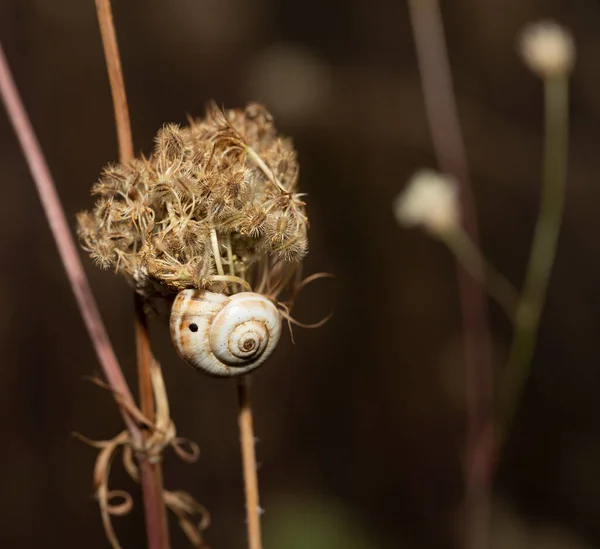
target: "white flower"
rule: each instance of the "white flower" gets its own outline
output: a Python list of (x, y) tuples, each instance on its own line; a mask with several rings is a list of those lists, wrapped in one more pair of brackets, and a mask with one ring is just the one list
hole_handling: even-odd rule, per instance
[(414, 174), (403, 191), (394, 199), (393, 208), (398, 223), (407, 227), (421, 226), (434, 235), (442, 235), (457, 228), (460, 222), (460, 212), (458, 196), (458, 187), (456, 181), (450, 177), (431, 170), (423, 170)]
[(520, 44), (520, 51), (527, 66), (534, 72), (542, 77), (556, 76), (570, 72), (574, 63), (575, 53), (575, 48), (571, 34), (564, 28), (552, 21), (543, 21), (527, 27), (521, 35)]

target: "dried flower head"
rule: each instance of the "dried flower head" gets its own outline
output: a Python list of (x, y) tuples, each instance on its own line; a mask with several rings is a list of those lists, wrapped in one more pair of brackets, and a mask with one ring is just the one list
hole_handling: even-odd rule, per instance
[(564, 28), (552, 21), (544, 21), (528, 26), (523, 32), (520, 39), (520, 50), (525, 62), (530, 69), (541, 77), (549, 77), (561, 75), (570, 72), (574, 63), (575, 53), (575, 48), (571, 34)]
[(458, 189), (455, 179), (431, 170), (423, 170), (414, 174), (403, 191), (394, 199), (393, 210), (399, 224), (409, 227), (421, 225), (433, 235), (440, 236), (456, 228), (460, 221), (460, 213), (458, 197)]
[(156, 136), (154, 150), (150, 156), (137, 158), (124, 165), (108, 165), (91, 191), (97, 198), (93, 211), (78, 214), (78, 234), (83, 246), (100, 267), (114, 269), (125, 276), (139, 293), (148, 297), (171, 294), (185, 288), (211, 288), (225, 276), (267, 282), (266, 273), (279, 263), (285, 263), (289, 275), (307, 252), (307, 219), (301, 195), (295, 192), (298, 180), (298, 165), (295, 151), (290, 141), (277, 134), (271, 116), (262, 105), (250, 104), (245, 109), (223, 111), (211, 104), (204, 119), (190, 121), (189, 126), (165, 125)]

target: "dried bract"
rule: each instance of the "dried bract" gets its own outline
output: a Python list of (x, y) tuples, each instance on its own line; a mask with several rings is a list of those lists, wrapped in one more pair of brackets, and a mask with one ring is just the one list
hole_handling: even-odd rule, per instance
[(113, 268), (128, 279), (138, 292), (147, 297), (172, 294), (186, 288), (212, 288), (215, 283), (215, 276), (225, 274), (250, 279), (255, 263), (271, 268), (281, 261), (295, 265), (306, 255), (308, 246), (305, 204), (297, 192), (298, 168), (296, 153), (290, 141), (278, 135), (270, 115), (262, 105), (250, 104), (245, 109), (224, 111), (211, 104), (205, 118), (189, 122), (188, 126), (166, 125), (157, 133), (153, 154), (132, 160), (128, 165), (108, 165), (91, 191), (97, 198), (93, 211), (78, 214), (78, 234), (83, 247), (101, 268)]

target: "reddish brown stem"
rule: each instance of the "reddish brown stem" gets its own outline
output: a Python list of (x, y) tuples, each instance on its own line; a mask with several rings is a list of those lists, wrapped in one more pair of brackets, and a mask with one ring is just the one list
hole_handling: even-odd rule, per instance
[[(134, 299), (135, 322), (134, 322), (138, 369), (138, 377), (141, 411), (153, 423), (155, 419), (155, 410), (151, 374), (152, 356), (148, 330), (147, 317), (144, 310), (143, 298), (135, 293)], [(152, 463), (145, 460), (145, 464), (141, 469), (141, 477), (142, 491), (146, 513), (146, 523), (157, 525), (152, 535), (156, 536), (156, 547), (167, 549), (170, 545), (166, 512), (163, 500), (163, 481), (161, 463)], [(149, 547), (153, 547), (153, 542), (150, 542), (150, 531), (147, 525), (149, 541)]]
[(144, 303), (143, 298), (135, 292), (134, 297), (135, 329), (135, 336), (138, 366), (138, 379), (140, 399), (142, 413), (152, 422), (154, 421), (155, 410), (152, 385), (151, 373), (152, 355), (148, 329), (147, 318), (144, 309)]
[(260, 517), (261, 511), (260, 507), (254, 434), (250, 392), (250, 379), (248, 375), (238, 379), (237, 385), (238, 389), (240, 442), (242, 455), (245, 490), (247, 525), (248, 549), (262, 549)]
[[(110, 0), (96, 0), (97, 13), (102, 39), (113, 100), (120, 156), (120, 161), (125, 164), (133, 158), (133, 145), (129, 114), (123, 75), (113, 19)], [(170, 547), (165, 505), (163, 499), (163, 483), (160, 463), (150, 463), (143, 453), (139, 457), (148, 542), (150, 549), (166, 549)], [(135, 331), (141, 411), (152, 421), (154, 414), (154, 400), (151, 377), (152, 355), (148, 333), (146, 317), (141, 297), (136, 296), (134, 309), (135, 313)]]
[[(487, 546), (487, 522), (493, 453), (492, 394), (493, 373), (486, 301), (482, 289), (457, 262), (456, 266), (464, 332), (468, 423), (467, 428), (465, 490), (466, 539), (465, 546), (472, 549), (480, 549)], [(442, 20), (438, 0), (411, 0), (409, 4), (426, 109), (435, 152), (442, 171), (455, 177), (459, 182), (464, 228), (473, 243), (478, 246), (478, 230), (475, 207), (470, 184), (465, 149), (461, 134), (445, 40)]]
[(129, 113), (122, 69), (112, 12), (110, 0), (96, 0), (97, 15), (99, 23), (108, 73), (114, 108), (120, 158), (121, 162), (127, 162), (133, 158), (133, 144)]
[[(133, 405), (134, 401), (111, 344), (80, 260), (56, 188), (40, 146), (19, 95), (1, 45), (0, 46), (0, 92), (10, 119), (18, 138), (33, 178), (48, 222), (86, 327), (91, 339), (99, 361), (112, 390), (125, 402)], [(120, 407), (121, 413), (134, 441), (141, 442), (141, 435), (138, 426), (124, 408)]]

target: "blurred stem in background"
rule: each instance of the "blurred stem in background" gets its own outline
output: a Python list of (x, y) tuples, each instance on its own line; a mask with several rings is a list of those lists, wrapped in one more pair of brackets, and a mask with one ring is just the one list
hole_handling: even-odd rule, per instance
[(518, 292), (508, 279), (500, 272), (486, 259), (481, 251), (473, 242), (465, 231), (460, 226), (455, 229), (440, 236), (456, 258), (473, 277), (489, 294), (503, 310), (511, 322), (514, 320), (517, 308), (518, 298)]
[(517, 291), (504, 275), (497, 270), (485, 257), (480, 249), (472, 240), (460, 223), (461, 209), (457, 194), (457, 182), (450, 176), (429, 170), (421, 170), (414, 174), (404, 189), (394, 201), (393, 207), (398, 223), (407, 227), (422, 226), (430, 235), (444, 243), (453, 254), (455, 258), (480, 286), (488, 292), (499, 304), (512, 322), (514, 318), (518, 299)]
[[(469, 226), (473, 214), (464, 198), (466, 185), (463, 179), (460, 201), (457, 195), (461, 176), (466, 177), (466, 164), (454, 108), (439, 7), (435, 0), (412, 0), (410, 5), (427, 109), (439, 162), (446, 175), (426, 170), (416, 173), (393, 205), (399, 223), (406, 226), (422, 226), (428, 233), (444, 242), (458, 261), (505, 311), (514, 324), (514, 332), (507, 365), (498, 382), (497, 397), (498, 422), (493, 424), (487, 403), (488, 377), (481, 370), (488, 363), (470, 362), (471, 355), (467, 352), (467, 404), (469, 416), (469, 432), (467, 444), (465, 511), (467, 528), (465, 546), (471, 549), (480, 549), (488, 546), (488, 531), (489, 490), (497, 454), (505, 440), (513, 421), (532, 362), (551, 271), (554, 264), (565, 204), (568, 150), (568, 79), (574, 60), (574, 48), (570, 34), (554, 22), (544, 22), (529, 26), (522, 36), (521, 51), (525, 62), (531, 70), (543, 78), (545, 94), (545, 136), (542, 197), (522, 293), (518, 295), (509, 281), (486, 261)], [(467, 345), (473, 333), (468, 332), (471, 309), (463, 307)], [(462, 287), (461, 301), (467, 300), (467, 294)], [(451, 137), (437, 133), (446, 129)], [(464, 229), (459, 221), (464, 212)], [(472, 394), (479, 389), (482, 394)]]
[[(464, 547), (471, 549), (480, 549), (487, 546), (489, 505), (493, 441), (493, 408), (492, 401), (493, 369), (491, 359), (491, 348), (486, 299), (481, 288), (457, 261), (456, 267), (462, 318), (465, 355), (465, 383), (467, 418), (464, 465)], [(441, 171), (454, 177), (459, 185), (459, 195), (463, 216), (464, 230), (477, 248), (479, 243), (477, 217), (471, 189), (466, 157), (454, 95), (451, 72), (445, 40), (442, 19), (438, 0), (409, 0), (408, 3), (428, 121), (438, 163)]]
[(545, 22), (532, 26), (524, 32), (522, 44), (522, 53), (528, 66), (543, 78), (545, 102), (545, 138), (543, 168), (543, 184), (540, 208), (535, 228), (530, 256), (525, 277), (524, 287), (518, 303), (514, 323), (514, 334), (507, 365), (499, 385), (498, 403), (500, 444), (505, 440), (512, 424), (532, 361), (551, 271), (554, 263), (563, 215), (566, 191), (568, 151), (568, 78), (573, 62), (574, 52), (570, 36), (563, 29), (552, 23)]

